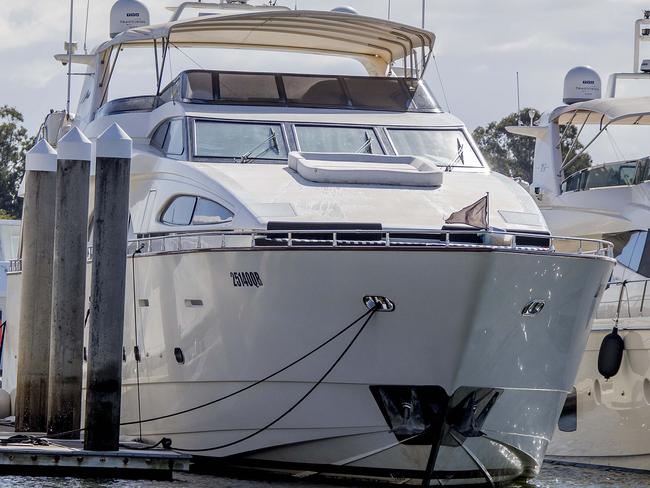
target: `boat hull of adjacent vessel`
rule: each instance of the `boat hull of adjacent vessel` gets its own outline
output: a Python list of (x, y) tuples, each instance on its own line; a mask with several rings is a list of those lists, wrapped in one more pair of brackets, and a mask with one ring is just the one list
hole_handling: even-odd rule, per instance
[(607, 380), (598, 373), (598, 358), (600, 346), (604, 337), (612, 331), (614, 319), (600, 319), (595, 321), (577, 376), (573, 401), (565, 409), (562, 416), (568, 416), (566, 423), (560, 422), (560, 427), (549, 447), (548, 453), (552, 460), (572, 464), (584, 464), (650, 471), (650, 426), (647, 421), (650, 416), (650, 315), (640, 315), (630, 318), (624, 303), (621, 320), (619, 322), (620, 334), (624, 338), (625, 348), (620, 369), (614, 377)]
[[(394, 312), (375, 312), (355, 342), (362, 321), (312, 355), (273, 378), (216, 404), (163, 420), (123, 427), (122, 435), (154, 441), (169, 436), (175, 448), (199, 450), (193, 454), (230, 466), (391, 479), (421, 479), (429, 474), (450, 483), (484, 483), (488, 476), (499, 482), (537, 473), (567, 393), (572, 386), (591, 323), (591, 317), (612, 267), (611, 259), (462, 246), (437, 249), (349, 248), (216, 249), (146, 254), (131, 259), (128, 279), (125, 333), (123, 420), (138, 420), (138, 390), (142, 419), (184, 410), (236, 391), (280, 369), (338, 333), (367, 311), (364, 296), (383, 296), (395, 302)], [(297, 403), (351, 343), (350, 349), (311, 394)], [(529, 314), (531, 303), (543, 303), (541, 310)], [(296, 405), (283, 419), (262, 429)], [(135, 345), (142, 360), (135, 362)], [(209, 449), (231, 443), (227, 448)]]

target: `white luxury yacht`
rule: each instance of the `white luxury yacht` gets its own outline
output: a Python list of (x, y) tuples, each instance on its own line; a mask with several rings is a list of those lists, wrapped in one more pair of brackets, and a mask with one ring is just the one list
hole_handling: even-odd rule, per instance
[[(551, 231), (560, 234), (604, 239), (612, 242), (617, 263), (598, 311), (580, 368), (573, 393), (569, 396), (549, 450), (549, 458), (572, 462), (650, 470), (650, 238), (650, 163), (648, 143), (650, 136), (650, 97), (616, 97), (616, 90), (622, 88), (620, 80), (631, 80), (650, 95), (650, 75), (647, 61), (640, 63), (638, 43), (650, 39), (650, 32), (639, 27), (650, 24), (650, 12), (636, 24), (635, 72), (631, 73), (615, 73), (610, 77), (607, 98), (600, 98), (600, 77), (588, 67), (573, 68), (565, 80), (565, 104), (544, 114), (533, 127), (508, 127), (509, 132), (536, 138), (533, 179), (530, 189), (540, 208)], [(624, 346), (621, 362), (610, 366), (611, 372), (599, 372), (599, 354), (605, 337), (611, 335), (615, 326)], [(574, 173), (568, 169), (585, 153), (600, 161)], [(576, 137), (564, 143), (569, 125), (574, 125)], [(611, 146), (618, 160), (607, 162), (609, 155), (603, 146)], [(580, 134), (585, 146), (577, 150), (576, 139)], [(637, 152), (621, 161), (620, 156)]]
[[(227, 1), (219, 3), (184, 3), (166, 24), (138, 27), (119, 33), (87, 55), (73, 55), (73, 62), (89, 66), (74, 123), (92, 140), (116, 121), (134, 140), (130, 202), (130, 231), (123, 366), (123, 400), (124, 438), (156, 442), (167, 436), (175, 449), (191, 452), (212, 467), (256, 468), (305, 475), (318, 473), (427, 484), (494, 484), (537, 474), (567, 394), (573, 384), (595, 311), (613, 267), (610, 244), (596, 240), (552, 237), (533, 198), (510, 178), (491, 172), (461, 120), (441, 110), (422, 80), (436, 38), (431, 32), (389, 21), (341, 12), (305, 11)], [(115, 98), (112, 90), (122, 62), (134, 95)], [(483, 201), (483, 225), (445, 224), (450, 215), (477, 214)], [(146, 74), (143, 63), (128, 61), (133, 52), (149, 54), (154, 72)], [(20, 261), (9, 278), (19, 287)], [(187, 16), (193, 6), (202, 9), (198, 17)]]

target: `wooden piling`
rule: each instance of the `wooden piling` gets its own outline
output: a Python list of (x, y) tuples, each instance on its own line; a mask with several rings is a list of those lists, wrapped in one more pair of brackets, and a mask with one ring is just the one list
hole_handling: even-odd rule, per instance
[[(87, 252), (89, 179), (91, 152), (91, 143), (78, 128), (74, 127), (59, 141), (57, 168), (52, 307), (52, 326), (51, 330), (47, 428), (48, 435), (80, 429), (81, 411), (83, 344), (83, 336), (86, 299), (85, 292)], [(71, 433), (63, 438), (78, 438), (80, 433)]]
[(96, 165), (91, 299), (87, 383), (84, 449), (92, 451), (118, 451), (119, 445), (123, 335), (126, 273), (127, 233), (129, 210), (129, 187), (132, 140), (115, 122), (99, 136), (96, 143)]
[(26, 155), (25, 194), (23, 208), (22, 231), (22, 278), (15, 413), (17, 432), (44, 432), (46, 428), (49, 369), (54, 226), (55, 214), (57, 155), (54, 149), (44, 140), (40, 140)]

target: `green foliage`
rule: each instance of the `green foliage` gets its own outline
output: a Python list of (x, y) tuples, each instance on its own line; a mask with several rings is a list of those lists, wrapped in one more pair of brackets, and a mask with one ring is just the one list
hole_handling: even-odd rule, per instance
[(24, 175), (25, 159), (26, 152), (34, 145), (35, 139), (29, 136), (26, 128), (22, 125), (24, 121), (22, 114), (14, 108), (5, 105), (0, 108), (0, 219), (21, 218), (22, 206), (18, 196), (18, 189)]
[[(519, 177), (528, 182), (532, 182), (535, 138), (511, 134), (506, 131), (507, 126), (516, 126), (520, 120), (527, 125), (531, 122), (529, 113), (533, 112), (535, 121), (539, 116), (539, 112), (535, 109), (525, 108), (518, 113), (512, 113), (499, 121), (492, 122), (484, 127), (477, 127), (472, 134), (492, 170), (508, 176)], [(567, 175), (589, 166), (591, 162), (590, 156), (586, 153), (578, 158), (568, 169)], [(567, 154), (577, 133), (577, 127), (570, 126), (562, 142), (562, 148), (563, 154)], [(577, 151), (582, 151), (583, 145), (577, 141), (569, 159), (573, 157)]]

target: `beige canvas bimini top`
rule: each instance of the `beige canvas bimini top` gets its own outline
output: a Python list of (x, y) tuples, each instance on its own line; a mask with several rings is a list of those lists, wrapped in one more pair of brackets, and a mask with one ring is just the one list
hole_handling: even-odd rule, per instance
[(156, 39), (166, 39), (176, 46), (202, 46), (286, 49), (356, 57), (371, 58), (374, 63), (388, 67), (396, 61), (405, 60), (406, 74), (411, 77), (421, 77), (432, 52), (436, 36), (429, 31), (391, 21), (343, 13), (316, 11), (275, 10), (231, 15), (213, 15), (187, 19), (128, 30), (101, 45), (98, 49), (99, 53), (120, 45), (149, 45)]
[(635, 98), (604, 98), (581, 102), (564, 107), (554, 114), (553, 121), (563, 125), (571, 123), (576, 125), (589, 124), (597, 124), (602, 128), (609, 125), (650, 125), (650, 97), (637, 97)]

